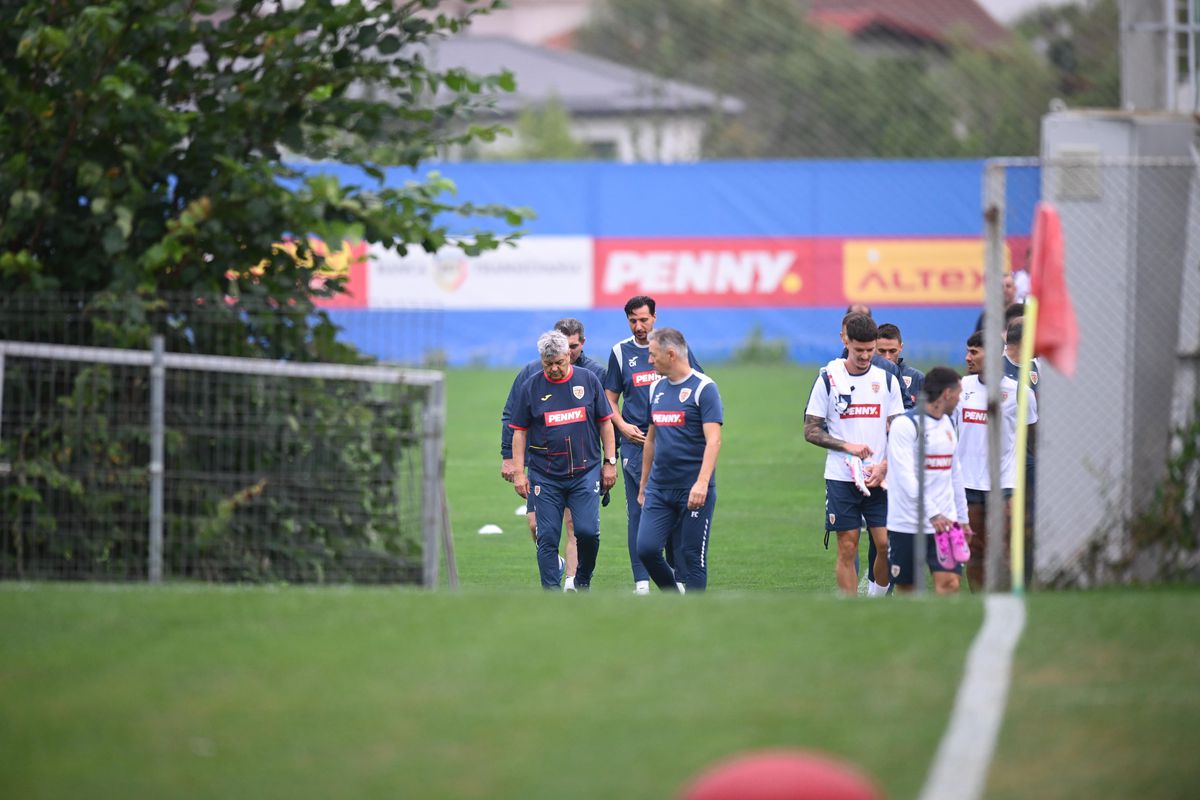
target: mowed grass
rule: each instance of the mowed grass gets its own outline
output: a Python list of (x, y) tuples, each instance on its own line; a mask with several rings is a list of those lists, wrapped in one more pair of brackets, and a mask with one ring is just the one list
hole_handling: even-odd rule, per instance
[[(640, 598), (612, 593), (547, 598), (536, 590), (425, 594), (414, 590), (39, 586), (0, 585), (0, 797), (562, 798), (671, 797), (685, 780), (716, 759), (757, 747), (816, 747), (854, 760), (885, 781), (894, 798), (914, 795), (949, 709), (965, 650), (981, 618), (978, 603), (856, 603), (778, 593)], [(937, 631), (939, 648), (928, 647), (928, 631)]]
[[(532, 545), (511, 486), (499, 479), (499, 414), (511, 373), (457, 370), (450, 374), (447, 479), (462, 587), (458, 592), (366, 588), (0, 585), (0, 797), (588, 798), (673, 796), (686, 780), (717, 759), (758, 748), (811, 747), (857, 762), (895, 798), (916, 797), (947, 720), (969, 646), (982, 620), (982, 604), (974, 596), (845, 601), (833, 596), (832, 554), (821, 547), (823, 506), (822, 453), (802, 440), (802, 418), (813, 369), (713, 367), (727, 407), (707, 596), (633, 597), (625, 544), (624, 497), (619, 485), (602, 517), (601, 557), (590, 595), (545, 595), (537, 586)], [(1017, 654), (1010, 704), (987, 794), (996, 798), (1192, 797), (1200, 779), (1193, 722), (1200, 710), (1200, 590), (1031, 594), (1027, 629)], [(475, 533), (488, 521), (504, 527), (499, 537)]]
[(987, 797), (1001, 800), (1092, 798), (1194, 798), (1200, 795), (1200, 734), (1196, 734), (1200, 707), (1200, 587), (1037, 594), (1029, 597), (1028, 624), (1017, 652), (1007, 717), (991, 772)]
[[(803, 593), (727, 592), (692, 598), (641, 598), (615, 593), (551, 597), (532, 591), (466, 590), (458, 594), (372, 589), (38, 586), (0, 585), (0, 797), (558, 798), (671, 797), (686, 780), (717, 759), (759, 748), (810, 747), (852, 760), (879, 780), (890, 798), (916, 797), (950, 710), (967, 648), (981, 620), (981, 604), (961, 600), (846, 601)], [(1010, 706), (987, 797), (997, 798), (1192, 798), (1200, 770), (1194, 757), (1200, 592), (1174, 589), (1030, 596), (1029, 625), (1019, 649)]]

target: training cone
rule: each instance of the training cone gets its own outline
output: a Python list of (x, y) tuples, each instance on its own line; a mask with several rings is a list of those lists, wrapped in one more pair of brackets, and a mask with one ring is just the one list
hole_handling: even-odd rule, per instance
[(680, 797), (684, 800), (882, 800), (883, 794), (873, 781), (855, 766), (822, 754), (800, 750), (758, 752), (736, 757), (714, 765), (686, 786)]

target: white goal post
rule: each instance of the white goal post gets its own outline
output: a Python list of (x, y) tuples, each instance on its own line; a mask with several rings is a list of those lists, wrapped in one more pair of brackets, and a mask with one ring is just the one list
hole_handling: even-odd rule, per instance
[[(209, 378), (200, 377), (200, 385), (212, 384), (219, 393), (233, 375), (268, 381), (288, 379), (406, 387), (420, 395), (420, 416), (412, 421), (411, 446), (419, 447), (419, 482), (421, 545), (421, 583), (429, 589), (438, 586), (440, 554), (444, 550), (447, 566), (447, 582), (452, 588), (458, 584), (444, 486), (444, 433), (446, 410), (444, 374), (437, 371), (386, 366), (298, 362), (165, 352), (162, 336), (154, 336), (151, 351), (0, 340), (0, 446), (4, 443), (6, 423), (12, 424), (5, 416), (20, 398), (5, 397), (5, 367), (22, 359), (43, 362), (73, 362), (86, 365), (109, 365), (149, 371), (149, 418), (144, 420), (149, 442), (149, 460), (144, 466), (149, 486), (145, 575), (150, 582), (160, 582), (164, 575), (164, 477), (171, 472), (171, 463), (164, 463), (165, 413), (165, 389), (168, 372), (208, 373)], [(0, 480), (6, 479), (13, 470), (11, 450), (0, 447)], [(295, 435), (302, 438), (309, 433), (306, 428)], [(293, 484), (303, 476), (287, 476)], [(323, 496), (313, 502), (325, 504)]]

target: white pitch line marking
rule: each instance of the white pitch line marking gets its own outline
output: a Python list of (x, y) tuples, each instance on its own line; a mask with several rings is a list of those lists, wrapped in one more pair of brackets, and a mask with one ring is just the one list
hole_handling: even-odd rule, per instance
[(1010, 595), (989, 595), (985, 602), (985, 620), (968, 653), (964, 677), (959, 687), (951, 717), (920, 795), (920, 800), (979, 800), (982, 796), (1006, 705), (1011, 676), (1012, 657), (1026, 621), (1026, 609), (1022, 598)]

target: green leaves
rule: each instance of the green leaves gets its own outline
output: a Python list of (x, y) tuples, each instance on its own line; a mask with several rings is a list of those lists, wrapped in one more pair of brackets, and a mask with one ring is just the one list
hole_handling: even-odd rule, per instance
[(81, 188), (90, 188), (99, 182), (103, 175), (103, 168), (95, 162), (85, 160), (79, 164), (76, 173), (76, 181)]
[(39, 192), (32, 190), (19, 190), (12, 193), (9, 199), (9, 206), (11, 213), (18, 215), (30, 215), (38, 210), (42, 204), (42, 196)]
[[(376, 241), (395, 246), (446, 240), (445, 213), (456, 208), (437, 183), (427, 191), (385, 192), (382, 165), (415, 165), (451, 142), (494, 135), (494, 127), (467, 125), (484, 86), (514, 86), (511, 74), (492, 78), (456, 71), (447, 85), (441, 73), (413, 55), (423, 44), (456, 28), (462, 20), (451, 15), (416, 17), (413, 9), (422, 5), (309, 0), (293, 3), (244, 0), (223, 20), (191, 15), (175, 0), (19, 1), (0, 4), (0, 50), (12, 54), (0, 78), (4, 115), (0, 135), (0, 292), (35, 288), (52, 279), (68, 289), (212, 290), (229, 286), (228, 271), (240, 272), (272, 256), (271, 247), (288, 231), (298, 236), (353, 224)], [(339, 186), (335, 180), (281, 182), (283, 159), (334, 159), (361, 166), (376, 190)], [(263, 276), (258, 288), (284, 299), (309, 297), (308, 282), (279, 262), (286, 277)], [(193, 6), (196, 13), (228, 4), (206, 2)], [(494, 216), (508, 220), (516, 217), (499, 208)]]
[[(920, 45), (848, 36), (812, 20), (809, 3), (783, 0), (607, 0), (605, 14), (597, 15), (575, 38), (581, 49), (668, 79), (683, 80), (744, 104), (741, 114), (713, 111), (707, 122), (705, 157), (944, 157), (1036, 153), (1038, 124), (1050, 97), (1050, 71), (1026, 43), (1014, 40), (983, 47), (943, 38)], [(1100, 36), (1094, 37), (1115, 62), (1116, 47)], [(1109, 0), (1087, 6), (1114, 6)]]
[(104, 75), (99, 82), (99, 89), (103, 92), (109, 93), (117, 99), (121, 101), (130, 101), (135, 95), (135, 89), (120, 78), (114, 75)]

